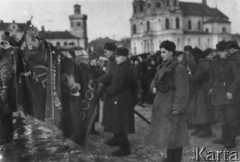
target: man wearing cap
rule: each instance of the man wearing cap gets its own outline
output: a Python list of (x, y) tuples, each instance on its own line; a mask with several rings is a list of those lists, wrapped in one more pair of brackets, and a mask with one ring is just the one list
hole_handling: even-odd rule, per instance
[[(116, 68), (117, 64), (115, 58), (114, 53), (116, 49), (116, 45), (113, 43), (109, 42), (104, 45), (104, 53), (105, 55), (109, 60), (106, 66), (105, 74), (99, 78), (98, 77), (99, 85), (98, 92), (99, 94), (102, 93), (102, 89), (106, 89), (110, 86), (113, 74), (113, 70)], [(109, 121), (106, 113), (108, 110), (108, 109), (112, 109), (110, 102), (109, 104), (110, 98), (111, 97), (106, 95), (104, 96), (103, 111), (103, 116), (102, 123), (104, 126), (107, 122), (108, 123), (112, 121)], [(116, 145), (117, 142), (118, 144), (117, 136), (115, 133), (111, 139), (106, 141), (106, 144), (110, 146), (112, 146)]]
[(131, 154), (130, 145), (128, 139), (127, 134), (133, 133), (135, 132), (134, 123), (134, 107), (136, 103), (136, 79), (134, 75), (133, 76), (134, 70), (128, 58), (128, 50), (125, 48), (116, 48), (116, 61), (117, 65), (114, 71), (110, 86), (106, 90), (106, 96), (108, 97), (110, 105), (108, 109), (106, 109), (106, 117), (108, 122), (104, 123), (104, 131), (116, 134), (117, 138), (113, 146), (119, 146), (118, 150), (112, 153), (113, 156), (125, 156)]
[(222, 133), (221, 138), (214, 140), (214, 143), (223, 144), (227, 148), (233, 148), (235, 145), (235, 137), (236, 139), (238, 124), (239, 126), (238, 120), (239, 92), (238, 88), (240, 83), (240, 71), (238, 67), (237, 62), (229, 57), (228, 48), (228, 43), (225, 41), (220, 41), (216, 46), (219, 55), (219, 59), (213, 67), (212, 83), (211, 98), (211, 103), (214, 107), (216, 112), (220, 110), (222, 117), (221, 121), (222, 123)]

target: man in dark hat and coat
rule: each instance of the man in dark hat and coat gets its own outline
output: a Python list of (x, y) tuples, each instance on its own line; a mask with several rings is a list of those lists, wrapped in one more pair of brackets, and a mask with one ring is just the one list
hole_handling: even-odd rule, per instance
[(112, 153), (113, 156), (123, 156), (131, 154), (130, 146), (127, 135), (135, 132), (134, 123), (134, 107), (136, 103), (136, 99), (137, 85), (135, 76), (133, 75), (134, 71), (133, 67), (128, 59), (128, 50), (125, 48), (116, 48), (116, 59), (117, 65), (112, 78), (111, 83), (106, 90), (106, 95), (108, 98), (109, 107), (107, 107), (105, 116), (106, 118), (104, 125), (104, 131), (116, 134), (116, 138), (115, 143), (110, 146), (119, 146), (118, 150)]
[(214, 140), (214, 143), (223, 144), (227, 148), (233, 148), (235, 145), (235, 140), (237, 133), (237, 129), (239, 124), (238, 121), (239, 95), (240, 75), (240, 70), (237, 62), (229, 57), (228, 48), (228, 43), (225, 41), (220, 41), (216, 46), (219, 55), (219, 59), (213, 67), (212, 85), (211, 100), (212, 105), (215, 107), (216, 111), (220, 109), (221, 110), (222, 118), (221, 123), (222, 121), (222, 136), (218, 139)]

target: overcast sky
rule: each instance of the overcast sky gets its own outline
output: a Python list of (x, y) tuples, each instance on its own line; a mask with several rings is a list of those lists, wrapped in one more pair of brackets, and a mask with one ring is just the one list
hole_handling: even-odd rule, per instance
[[(88, 36), (90, 41), (96, 38), (108, 36), (109, 38), (119, 39), (130, 36), (130, 19), (132, 15), (132, 0), (80, 0), (76, 1), (68, 0), (63, 1), (55, 0), (20, 0), (16, 1), (10, 0), (0, 0), (0, 19), (6, 22), (11, 22), (14, 20), (17, 22), (23, 23), (30, 19), (31, 15), (33, 16), (32, 22), (40, 31), (41, 26), (45, 26), (45, 30), (55, 31), (59, 31), (70, 30), (70, 25), (68, 16), (73, 14), (73, 5), (80, 4), (81, 6), (82, 13), (88, 15), (87, 25), (88, 27)], [(208, 4), (213, 7), (217, 7), (225, 14), (230, 17), (230, 21), (232, 22), (232, 33), (240, 33), (240, 23), (239, 19), (240, 15), (240, 0), (207, 0)], [(201, 0), (180, 0), (182, 1), (197, 2), (201, 2)]]

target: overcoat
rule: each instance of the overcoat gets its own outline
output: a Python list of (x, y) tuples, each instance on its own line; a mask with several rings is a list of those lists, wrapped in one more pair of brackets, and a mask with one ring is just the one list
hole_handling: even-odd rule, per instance
[[(107, 63), (106, 70), (106, 71), (104, 75), (102, 75), (99, 79), (98, 77), (98, 81), (104, 85), (104, 89), (108, 88), (110, 86), (113, 75), (113, 71), (114, 71), (117, 65), (116, 61), (114, 60), (116, 59), (112, 59)], [(109, 102), (110, 101), (109, 96), (108, 96), (104, 94), (103, 111), (103, 115), (102, 124), (104, 125), (107, 115), (106, 113), (107, 109), (111, 109)]]
[(210, 99), (209, 90), (211, 87), (211, 83), (210, 79), (212, 74), (212, 69), (211, 60), (204, 59), (200, 59), (199, 64), (197, 65), (195, 73), (189, 77), (190, 84), (192, 85), (193, 89), (193, 93), (190, 99), (189, 108), (189, 119), (190, 123), (195, 124), (206, 124), (211, 122), (212, 116), (212, 112), (210, 104)]
[[(212, 84), (213, 92), (212, 90), (211, 100), (211, 104), (214, 106), (221, 106), (225, 104), (235, 104), (239, 102), (239, 96), (240, 76), (240, 72), (239, 63), (234, 59), (233, 58), (235, 57), (229, 57), (226, 59), (219, 59), (213, 66)], [(233, 99), (231, 100), (227, 100), (226, 95), (227, 91), (228, 92), (232, 93), (233, 97)]]
[[(161, 148), (169, 148), (167, 149), (182, 147), (189, 143), (187, 127), (186, 109), (187, 103), (189, 96), (189, 86), (187, 72), (185, 68), (184, 68), (182, 64), (177, 64), (169, 73), (168, 71), (166, 75), (162, 75), (164, 67), (165, 64), (169, 64), (169, 62), (177, 62), (173, 59), (163, 63), (159, 68), (151, 84), (151, 88), (156, 87), (159, 80), (163, 80), (171, 88), (166, 92), (158, 91), (154, 100), (152, 112), (151, 135), (151, 143)], [(172, 110), (176, 110), (181, 113), (177, 115), (172, 115)]]
[(106, 95), (108, 99), (105, 111), (104, 130), (104, 131), (114, 133), (133, 133), (135, 132), (134, 123), (134, 107), (136, 103), (137, 84), (135, 75), (133, 75), (134, 71), (134, 69), (131, 65), (129, 61), (127, 60), (122, 63), (117, 65), (116, 69), (114, 71), (112, 80), (110, 85), (106, 90)]

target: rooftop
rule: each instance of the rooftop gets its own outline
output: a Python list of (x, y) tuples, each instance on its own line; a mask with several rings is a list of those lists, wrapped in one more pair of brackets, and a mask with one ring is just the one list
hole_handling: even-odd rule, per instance
[(200, 3), (184, 2), (179, 2), (179, 5), (182, 11), (183, 11), (183, 15), (189, 15), (204, 16), (219, 17), (228, 19), (228, 17), (219, 10), (216, 8), (211, 8), (208, 6), (204, 4)]
[(40, 33), (39, 31), (39, 35), (41, 38), (48, 39), (75, 39), (79, 37), (74, 36), (68, 31), (41, 31)]

